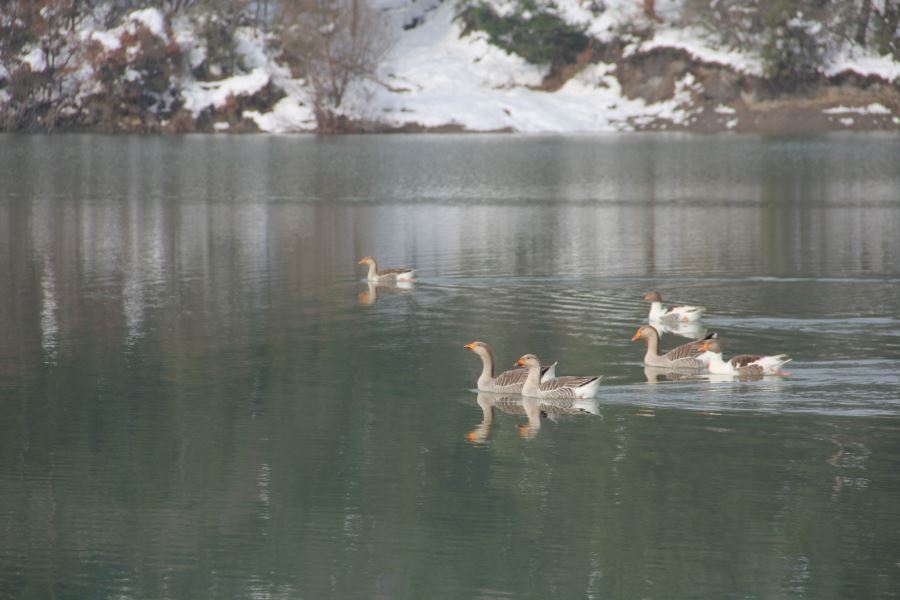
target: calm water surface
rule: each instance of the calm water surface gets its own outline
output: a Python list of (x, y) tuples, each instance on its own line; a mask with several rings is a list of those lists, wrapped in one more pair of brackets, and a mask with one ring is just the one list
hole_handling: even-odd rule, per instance
[[(443, 136), (425, 137), (0, 137), (0, 598), (655, 598), (891, 598), (900, 590), (900, 138), (873, 136), (795, 138), (639, 136), (612, 137)], [(708, 306), (704, 327), (718, 332), (727, 352), (787, 352), (792, 377), (750, 381), (672, 377), (642, 368), (642, 348), (628, 341), (648, 312), (640, 296), (653, 288), (671, 300)], [(597, 407), (577, 413), (472, 391), (481, 364), (461, 346), (475, 338), (491, 342), (503, 367), (527, 351), (560, 363), (560, 373), (605, 375)], [(389, 266), (416, 266), (420, 279), (411, 289), (369, 288), (355, 260), (370, 253)], [(670, 333), (665, 348), (684, 341)]]

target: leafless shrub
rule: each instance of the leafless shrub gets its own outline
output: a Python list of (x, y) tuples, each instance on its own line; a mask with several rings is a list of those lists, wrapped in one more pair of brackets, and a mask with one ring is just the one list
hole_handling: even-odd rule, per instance
[(367, 81), (378, 81), (378, 70), (391, 46), (391, 40), (384, 20), (362, 0), (299, 0), (284, 2), (281, 35), (284, 58), (296, 76), (305, 78), (311, 90), (319, 131), (327, 133), (340, 127), (339, 111), (352, 87)]
[(78, 82), (69, 76), (76, 67), (74, 59), (79, 52), (78, 27), (91, 11), (91, 3), (74, 0), (10, 0), (0, 5), (0, 87), (8, 96), (0, 115), (0, 126), (6, 129), (34, 129), (53, 130), (74, 108), (72, 102), (76, 90), (70, 88)]

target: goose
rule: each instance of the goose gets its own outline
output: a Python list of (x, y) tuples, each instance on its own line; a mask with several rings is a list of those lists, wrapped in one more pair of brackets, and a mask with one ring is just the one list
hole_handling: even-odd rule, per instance
[(706, 366), (704, 362), (695, 358), (703, 352), (700, 348), (700, 344), (704, 341), (716, 338), (717, 333), (711, 333), (701, 340), (696, 340), (679, 346), (663, 355), (659, 355), (659, 333), (652, 325), (642, 325), (631, 339), (633, 342), (643, 338), (646, 342), (647, 348), (644, 358), (644, 365), (654, 367), (694, 369), (700, 369)]
[(651, 306), (649, 316), (649, 321), (674, 322), (690, 322), (699, 320), (706, 309), (704, 307), (684, 305), (671, 307), (667, 309), (663, 308), (661, 295), (655, 291), (645, 293), (643, 300), (651, 302)]
[[(522, 387), (529, 373), (524, 369), (515, 369), (503, 372), (495, 377), (494, 372), (494, 359), (492, 351), (488, 344), (480, 341), (473, 341), (463, 347), (472, 351), (482, 359), (483, 369), (477, 381), (477, 390), (482, 391), (500, 393), (521, 393)], [(556, 362), (541, 370), (541, 382), (555, 378)]]
[(528, 373), (521, 392), (523, 396), (546, 399), (563, 398), (594, 398), (597, 394), (601, 377), (597, 376), (590, 377), (570, 376), (559, 377), (542, 382), (540, 375), (541, 367), (539, 359), (535, 355), (527, 354), (519, 358), (515, 365), (527, 367)]
[(376, 260), (370, 256), (366, 256), (358, 261), (358, 264), (368, 264), (369, 268), (367, 276), (368, 281), (375, 282), (386, 282), (413, 281), (414, 277), (415, 269), (405, 268), (396, 268), (392, 269), (378, 270)]
[(697, 358), (702, 361), (706, 362), (711, 373), (723, 375), (755, 376), (762, 375), (777, 375), (782, 374), (781, 367), (792, 360), (785, 354), (771, 356), (757, 355), (737, 355), (727, 361), (723, 360), (721, 345), (716, 339), (700, 342), (699, 347), (702, 353)]

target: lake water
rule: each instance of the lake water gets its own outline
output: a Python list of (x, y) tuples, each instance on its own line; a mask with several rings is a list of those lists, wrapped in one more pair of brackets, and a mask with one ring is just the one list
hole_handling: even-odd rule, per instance
[[(877, 136), (791, 138), (658, 136), (127, 137), (0, 137), (0, 598), (448, 598), (759, 598), (858, 599), (900, 596), (900, 137)], [(704, 328), (718, 332), (726, 353), (789, 353), (791, 376), (753, 381), (673, 377), (643, 369), (643, 347), (629, 340), (648, 313), (641, 296), (654, 289), (671, 301), (707, 306)], [(560, 374), (604, 374), (596, 409), (577, 413), (472, 391), (481, 363), (462, 346), (476, 338), (491, 343), (503, 368), (527, 351), (558, 362)], [(416, 266), (419, 280), (409, 289), (369, 288), (356, 261), (370, 253), (389, 266)], [(685, 341), (669, 333), (664, 348)]]

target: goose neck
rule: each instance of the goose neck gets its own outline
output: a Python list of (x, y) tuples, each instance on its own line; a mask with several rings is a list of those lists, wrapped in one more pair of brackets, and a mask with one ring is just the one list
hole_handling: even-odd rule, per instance
[(522, 394), (528, 396), (534, 396), (540, 389), (540, 365), (531, 365), (527, 367), (528, 371), (528, 374), (522, 388)]

